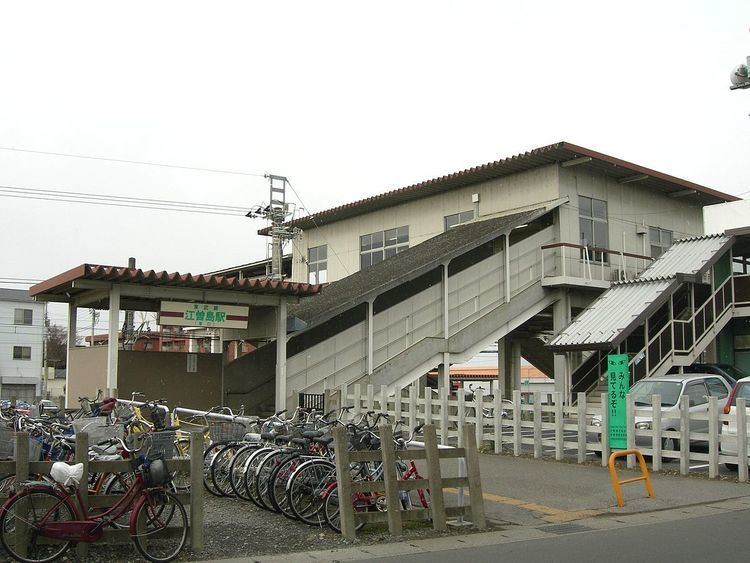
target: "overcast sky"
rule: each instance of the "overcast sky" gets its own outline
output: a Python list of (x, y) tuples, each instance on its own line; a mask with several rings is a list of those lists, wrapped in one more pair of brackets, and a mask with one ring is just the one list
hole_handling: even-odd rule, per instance
[[(291, 199), (313, 212), (562, 140), (566, 140), (732, 194), (750, 195), (750, 91), (728, 91), (730, 70), (750, 55), (750, 1), (672, 2), (433, 2), (252, 2), (2, 3), (0, 12), (0, 146), (288, 176), (300, 198)], [(85, 262), (123, 266), (134, 255), (141, 268), (200, 273), (265, 257), (266, 239), (254, 234), (264, 223), (240, 217), (109, 207), (1, 197), (0, 278), (47, 278)], [(0, 185), (249, 207), (268, 200), (268, 187), (263, 177), (203, 172), (0, 150)]]

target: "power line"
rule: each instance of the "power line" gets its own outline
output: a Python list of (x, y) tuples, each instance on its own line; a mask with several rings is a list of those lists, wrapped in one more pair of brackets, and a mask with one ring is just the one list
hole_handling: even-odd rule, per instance
[(197, 171), (257, 177), (264, 177), (265, 174), (242, 171), (208, 168), (143, 161), (86, 155), (70, 153), (66, 153), (28, 149), (0, 146), (0, 150), (25, 153), (74, 158), (93, 160), (113, 162), (125, 164), (130, 164), (150, 166)]

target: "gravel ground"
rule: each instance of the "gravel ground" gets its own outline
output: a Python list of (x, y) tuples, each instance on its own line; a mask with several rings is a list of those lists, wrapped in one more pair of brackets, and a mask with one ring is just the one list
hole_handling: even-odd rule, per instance
[[(353, 545), (327, 527), (312, 527), (299, 522), (290, 520), (281, 515), (264, 511), (245, 501), (229, 498), (218, 498), (205, 493), (205, 519), (204, 550), (196, 554), (187, 546), (178, 561), (195, 561), (246, 556), (246, 557), (339, 548)], [(429, 523), (409, 523), (404, 525), (404, 534), (400, 540), (394, 540), (388, 533), (387, 525), (369, 525), (359, 532), (354, 544), (365, 545), (471, 533), (474, 528), (468, 527), (457, 531), (452, 530), (442, 533), (434, 532)], [(138, 562), (143, 561), (132, 544), (121, 544), (116, 546), (100, 545), (91, 545), (87, 559), (79, 559), (72, 549), (59, 561), (74, 562), (113, 563)], [(489, 522), (490, 529), (497, 529), (499, 525)]]

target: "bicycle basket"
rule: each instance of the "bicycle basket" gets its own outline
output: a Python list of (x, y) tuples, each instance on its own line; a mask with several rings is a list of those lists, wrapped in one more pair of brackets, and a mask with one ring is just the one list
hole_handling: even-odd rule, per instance
[(168, 484), (171, 480), (171, 476), (165, 461), (158, 457), (154, 458), (150, 458), (142, 465), (142, 474), (145, 486), (148, 488), (156, 487)]
[(150, 434), (151, 442), (149, 452), (149, 456), (159, 457), (166, 459), (172, 459), (175, 451), (175, 447), (176, 431), (163, 431), (153, 432)]
[(247, 432), (245, 425), (239, 422), (227, 421), (221, 421), (209, 420), (208, 422), (210, 437), (213, 442), (226, 441), (241, 441)]
[(161, 409), (157, 406), (151, 406), (145, 405), (140, 407), (140, 411), (143, 418), (152, 424), (158, 429), (166, 427), (166, 418), (167, 414), (165, 410)]

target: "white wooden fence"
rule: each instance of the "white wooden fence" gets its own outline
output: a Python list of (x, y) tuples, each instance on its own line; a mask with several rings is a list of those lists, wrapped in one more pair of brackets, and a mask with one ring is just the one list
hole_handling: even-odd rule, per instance
[[(561, 393), (546, 394), (514, 392), (509, 401), (497, 393), (486, 397), (480, 388), (469, 401), (461, 391), (457, 396), (447, 394), (444, 388), (437, 393), (429, 388), (420, 389), (416, 384), (389, 394), (386, 386), (356, 384), (329, 395), (343, 406), (353, 405), (348, 417), (355, 419), (369, 411), (384, 413), (403, 421), (410, 429), (421, 423), (435, 425), (441, 443), (463, 445), (462, 429), (467, 422), (475, 424), (477, 444), (493, 442), (495, 454), (511, 450), (515, 456), (530, 453), (536, 458), (553, 457), (558, 460), (575, 457), (580, 464), (601, 455), (601, 466), (607, 466), (610, 449), (608, 442), (607, 423), (606, 394), (602, 394), (602, 403), (588, 404), (584, 393), (578, 393), (576, 406), (563, 405)], [(680, 424), (674, 429), (664, 427), (665, 413), (659, 395), (654, 395), (651, 407), (635, 407), (630, 395), (627, 402), (627, 448), (636, 448), (651, 458), (652, 470), (661, 471), (664, 461), (679, 460), (681, 474), (686, 475), (692, 470), (708, 468), (709, 478), (718, 477), (720, 463), (738, 465), (739, 481), (748, 481), (748, 449), (747, 418), (744, 399), (738, 399), (734, 414), (723, 414), (715, 397), (709, 397), (708, 412), (690, 413), (687, 397), (682, 397), (680, 407)], [(720, 454), (720, 443), (725, 441), (738, 455)], [(728, 435), (721, 431), (731, 420), (737, 429), (737, 435)], [(668, 438), (677, 443), (676, 449), (664, 449)], [(635, 456), (629, 456), (628, 467), (635, 467)], [(646, 420), (636, 427), (636, 417)], [(695, 448), (697, 442), (708, 445)]]

